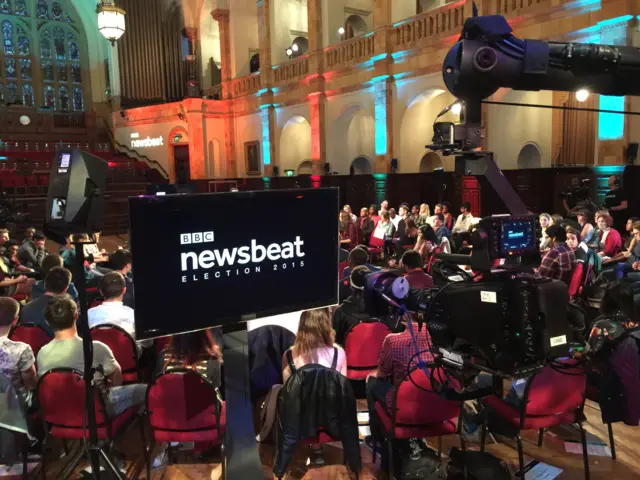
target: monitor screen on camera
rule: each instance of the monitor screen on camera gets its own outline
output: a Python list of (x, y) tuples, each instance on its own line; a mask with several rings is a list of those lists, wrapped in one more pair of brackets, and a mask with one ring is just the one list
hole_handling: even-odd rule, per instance
[(337, 189), (297, 189), (271, 191), (137, 197), (130, 198), (131, 246), (133, 257), (136, 339), (151, 338), (233, 323), (248, 319), (337, 304), (337, 286), (338, 244), (337, 213), (339, 209)]

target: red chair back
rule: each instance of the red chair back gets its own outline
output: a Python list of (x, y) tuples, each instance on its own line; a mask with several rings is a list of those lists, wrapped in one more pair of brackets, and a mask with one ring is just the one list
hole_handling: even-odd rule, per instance
[(375, 228), (373, 233), (372, 231), (369, 242), (369, 247), (374, 248), (380, 248), (384, 247), (384, 239), (381, 239), (374, 236), (375, 230)]
[(590, 266), (585, 264), (583, 261), (578, 261), (575, 265), (569, 286), (569, 296), (572, 301), (581, 294), (584, 287), (590, 275)]
[(194, 441), (199, 441), (198, 435), (208, 431), (217, 431), (219, 440), (224, 432), (224, 427), (226, 422), (224, 408), (219, 409), (215, 389), (209, 381), (194, 370), (182, 369), (172, 369), (156, 377), (147, 390), (146, 403), (147, 414), (156, 439), (165, 435), (175, 435), (171, 438), (178, 437), (187, 442), (185, 433), (191, 433)]
[(525, 415), (538, 417), (558, 415), (566, 412), (577, 411), (582, 408), (587, 382), (583, 369), (575, 366), (576, 362), (572, 360), (564, 363), (569, 368), (558, 371), (550, 366), (546, 366), (537, 374), (533, 376), (526, 388), (525, 397), (527, 400)]
[(392, 333), (388, 326), (381, 322), (363, 322), (358, 324), (351, 329), (346, 336), (344, 348), (347, 359), (347, 377), (350, 379), (365, 379), (369, 373), (377, 369), (379, 355), (386, 336)]
[(342, 262), (340, 262), (338, 266), (338, 279), (341, 280), (343, 276), (343, 273), (347, 266), (348, 266), (348, 262), (346, 261)]
[(130, 334), (120, 327), (110, 324), (104, 324), (91, 328), (91, 334), (92, 340), (101, 342), (107, 345), (111, 350), (115, 358), (122, 368), (123, 383), (136, 383), (140, 381), (138, 362), (138, 353), (135, 341)]
[[(415, 425), (420, 426), (432, 425), (446, 421), (456, 421), (460, 413), (461, 404), (444, 398), (434, 390), (429, 377), (422, 369), (417, 369), (410, 373), (410, 378), (403, 380), (398, 389), (396, 399), (396, 425), (409, 426)], [(437, 367), (433, 372), (434, 378), (444, 384), (445, 378), (442, 368)], [(450, 386), (457, 389), (458, 385), (450, 381)]]
[(32, 323), (22, 323), (18, 324), (14, 324), (11, 328), (8, 337), (10, 340), (22, 342), (28, 344), (31, 348), (36, 358), (40, 349), (51, 341), (52, 337), (41, 327)]
[(440, 247), (435, 247), (432, 251), (429, 257), (429, 259), (426, 268), (428, 274), (431, 274), (431, 270), (434, 263), (438, 260), (435, 256), (436, 253), (442, 253), (442, 248)]
[[(85, 383), (81, 372), (68, 368), (61, 368), (48, 371), (39, 379), (36, 393), (40, 409), (44, 421), (52, 426), (70, 429), (83, 429), (85, 422), (84, 416), (85, 408)], [(107, 420), (103, 404), (96, 391), (95, 397), (96, 413), (96, 420), (99, 427), (104, 426)]]

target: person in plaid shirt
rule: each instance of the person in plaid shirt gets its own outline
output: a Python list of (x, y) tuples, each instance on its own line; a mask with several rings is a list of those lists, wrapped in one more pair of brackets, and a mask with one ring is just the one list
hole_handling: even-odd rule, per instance
[(570, 283), (575, 261), (575, 253), (565, 244), (566, 238), (566, 230), (560, 226), (552, 225), (546, 229), (544, 235), (549, 238), (551, 248), (543, 258), (540, 266), (536, 272), (541, 276), (547, 278), (561, 280), (568, 284)]
[[(394, 382), (403, 378), (407, 373), (407, 368), (410, 360), (414, 366), (417, 362), (416, 352), (424, 352), (420, 355), (421, 361), (431, 362), (435, 359), (429, 350), (432, 344), (426, 325), (423, 325), (420, 331), (416, 322), (412, 320), (412, 326), (416, 339), (417, 351), (408, 326), (404, 332), (388, 335), (383, 343), (379, 358), (377, 370), (368, 376), (366, 386), (366, 393), (368, 405), (371, 431), (373, 436), (376, 440), (381, 438), (379, 423), (375, 408), (375, 402), (379, 403), (385, 407), (388, 412), (392, 408), (395, 391)], [(368, 444), (373, 440), (369, 437)]]

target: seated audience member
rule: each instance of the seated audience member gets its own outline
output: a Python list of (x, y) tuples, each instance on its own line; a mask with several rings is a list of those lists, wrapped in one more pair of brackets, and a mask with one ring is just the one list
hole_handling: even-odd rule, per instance
[[(430, 350), (432, 344), (427, 327), (419, 330), (416, 322), (410, 319), (415, 340), (412, 336), (409, 327), (402, 332), (388, 335), (383, 343), (379, 358), (377, 370), (368, 376), (366, 383), (366, 392), (372, 436), (365, 438), (366, 443), (373, 447), (373, 441), (382, 441), (380, 422), (375, 407), (376, 402), (380, 403), (387, 411), (391, 412), (395, 390), (394, 384), (404, 378), (408, 370), (417, 364), (417, 357), (413, 357), (420, 351), (424, 352), (420, 356), (421, 361), (432, 362), (434, 358)], [(409, 367), (410, 360), (415, 362)], [(416, 439), (410, 442), (415, 443)]]
[(6, 296), (10, 297), (18, 295), (23, 295), (30, 296), (35, 279), (30, 279), (23, 275), (15, 276), (11, 276), (11, 273), (9, 269), (5, 264), (1, 256), (0, 257), (0, 296)]
[(222, 353), (221, 348), (217, 345), (212, 331), (208, 329), (172, 336), (167, 347), (161, 354), (159, 358), (159, 362), (160, 372), (165, 371), (169, 371), (173, 368), (188, 368), (196, 371), (209, 380), (215, 388), (219, 388), (222, 382), (221, 370), (222, 358)]
[(43, 260), (48, 254), (45, 245), (46, 238), (42, 232), (36, 231), (33, 236), (32, 239), (23, 244), (19, 249), (18, 253), (18, 257), (21, 263), (26, 266), (31, 268), (38, 269), (40, 268)]
[(636, 313), (631, 286), (622, 282), (614, 282), (607, 286), (600, 307), (601, 315), (594, 323), (589, 338), (589, 347), (593, 360), (593, 372), (588, 375), (589, 382), (599, 389), (599, 399), (603, 421), (608, 422), (624, 421), (626, 425), (637, 426), (640, 422), (640, 332), (637, 328)]
[(473, 218), (473, 216), (470, 210), (470, 204), (467, 202), (463, 202), (460, 208), (461, 213), (458, 217), (451, 233), (460, 233), (469, 232)]
[(375, 229), (375, 227), (380, 219), (376, 205), (372, 204), (369, 208), (369, 218), (373, 221), (373, 225)]
[(551, 225), (546, 229), (545, 234), (549, 240), (550, 249), (542, 259), (542, 263), (536, 272), (541, 276), (547, 278), (561, 280), (569, 284), (575, 262), (575, 255), (566, 244), (566, 230), (557, 225)]
[(429, 223), (420, 228), (418, 238), (414, 250), (420, 254), (422, 265), (426, 264), (428, 260), (428, 256), (439, 244), (435, 231)]
[(420, 205), (418, 214), (415, 216), (414, 221), (419, 229), (420, 228), (429, 223), (430, 213), (430, 209), (428, 204), (424, 203)]
[(123, 304), (123, 300), (126, 290), (126, 285), (124, 277), (119, 272), (109, 272), (100, 280), (100, 290), (104, 299), (102, 304), (88, 310), (88, 318), (89, 328), (104, 324), (112, 324), (120, 327), (135, 338), (135, 329), (134, 310)]
[(349, 282), (351, 293), (333, 313), (333, 328), (335, 332), (335, 342), (343, 346), (346, 336), (350, 329), (361, 322), (370, 319), (370, 315), (366, 313), (363, 293), (364, 295), (365, 276), (372, 272), (366, 266), (361, 265), (354, 268), (349, 278)]
[[(98, 245), (101, 233), (100, 231), (93, 233), (93, 241), (83, 246), (84, 250), (85, 257), (92, 263), (98, 264), (108, 262), (109, 258), (108, 253), (103, 249), (101, 250)], [(89, 236), (85, 237), (87, 241), (92, 240), (88, 237)]]
[(423, 264), (419, 253), (413, 250), (407, 250), (402, 257), (401, 264), (404, 268), (406, 272), (405, 278), (406, 278), (411, 289), (417, 289), (434, 288), (434, 283), (432, 277), (423, 271)]
[[(347, 375), (347, 368), (346, 355), (343, 349), (335, 343), (335, 334), (331, 325), (331, 314), (329, 308), (322, 308), (302, 312), (294, 345), (286, 352), (282, 359), (283, 379), (285, 384), (292, 374), (290, 363), (298, 370), (308, 364), (316, 364), (331, 369), (335, 363), (335, 369), (345, 376)], [(321, 445), (312, 445), (311, 462), (317, 465), (325, 464)]]
[(36, 227), (28, 227), (25, 231), (25, 235), (22, 240), (21, 239), (20, 245), (22, 245), (32, 240), (34, 235), (36, 231)]
[(390, 253), (393, 239), (395, 231), (395, 226), (391, 221), (389, 212), (382, 212), (380, 221), (378, 223), (374, 232), (374, 237), (376, 235), (384, 241), (384, 257), (388, 260)]
[(396, 238), (404, 237), (407, 226), (407, 220), (409, 220), (409, 208), (407, 204), (402, 204), (399, 208), (399, 212), (398, 216), (400, 219), (396, 227)]
[(597, 274), (601, 268), (601, 259), (594, 250), (590, 248), (583, 242), (581, 242), (580, 232), (572, 227), (566, 227), (566, 244), (574, 254), (577, 261), (582, 261), (586, 264), (592, 267), (591, 275)]
[(380, 205), (381, 207), (379, 211), (378, 210), (378, 215), (381, 216), (383, 211), (389, 211), (389, 203), (387, 200), (383, 200)]
[[(84, 360), (83, 343), (77, 332), (76, 321), (78, 317), (77, 304), (67, 295), (53, 296), (45, 310), (45, 319), (55, 333), (55, 338), (41, 349), (37, 357), (38, 374), (43, 375), (48, 371), (57, 368), (70, 368), (84, 372)], [(94, 380), (98, 389), (103, 395), (106, 405), (107, 413), (112, 416), (117, 416), (131, 407), (144, 404), (147, 386), (140, 384), (122, 386), (122, 372), (110, 349), (103, 342), (93, 341), (93, 366), (96, 370)]]
[(561, 215), (557, 214), (553, 214), (551, 217), (552, 223), (554, 225), (561, 226), (559, 227), (565, 228), (566, 226), (564, 220), (564, 219)]
[(10, 379), (21, 403), (23, 411), (31, 407), (37, 380), (37, 375), (35, 365), (35, 358), (31, 348), (27, 343), (11, 341), (7, 336), (12, 324), (17, 320), (19, 313), (19, 303), (12, 298), (0, 297), (0, 373)]
[(452, 230), (454, 223), (454, 218), (451, 212), (452, 208), (452, 206), (450, 202), (446, 201), (442, 203), (442, 213), (444, 217), (444, 224), (450, 232)]
[(548, 239), (549, 238), (545, 236), (545, 232), (548, 227), (552, 225), (552, 221), (551, 216), (547, 213), (543, 213), (539, 215), (539, 221), (541, 228), (541, 232), (542, 236), (540, 242), (540, 250), (543, 252), (549, 249)]
[(357, 232), (358, 236), (361, 240), (364, 245), (368, 245), (370, 241), (370, 238), (375, 226), (373, 220), (369, 216), (369, 210), (364, 206), (360, 211), (360, 217), (357, 222), (356, 227)]
[(358, 266), (365, 266), (369, 271), (374, 272), (379, 270), (379, 268), (370, 264), (368, 252), (366, 247), (362, 245), (359, 245), (350, 252), (349, 253), (348, 261), (348, 265), (342, 273), (342, 278), (345, 279), (349, 277), (353, 269)]
[(344, 205), (343, 210), (347, 212), (349, 215), (351, 221), (354, 225), (357, 223), (358, 217), (353, 213), (351, 208), (350, 205)]
[(402, 256), (406, 248), (413, 248), (417, 241), (419, 231), (412, 219), (407, 219), (404, 223), (404, 230), (400, 236), (395, 240), (396, 248), (396, 258), (399, 260)]
[(632, 234), (632, 240), (629, 244), (628, 249), (621, 252), (615, 257), (611, 259), (611, 262), (623, 261), (623, 264), (615, 263), (611, 263), (607, 262), (605, 269), (601, 273), (602, 277), (610, 281), (615, 280), (617, 275), (623, 276), (633, 272), (634, 270), (633, 265), (640, 261), (640, 238), (640, 221), (633, 223), (631, 234)]
[(5, 245), (10, 239), (9, 231), (8, 230), (3, 228), (4, 229), (0, 229), (0, 255), (4, 254)]
[[(105, 275), (97, 268), (95, 263), (91, 263), (87, 261), (84, 269), (86, 286), (88, 287), (98, 285), (100, 278)], [(76, 259), (75, 246), (71, 244), (62, 250), (61, 254), (66, 268), (73, 272), (75, 268), (75, 257)], [(84, 234), (77, 234), (72, 236), (72, 243), (83, 243), (90, 241), (88, 235)]]
[(396, 211), (394, 208), (390, 208), (388, 212), (390, 222), (394, 225), (394, 230), (396, 230), (397, 232), (399, 224), (401, 220), (401, 217), (397, 215)]
[(120, 249), (110, 255), (110, 260), (111, 266), (115, 272), (119, 273), (124, 277), (126, 290), (123, 299), (123, 304), (128, 307), (134, 308), (134, 304), (133, 281), (130, 276), (132, 265), (132, 255), (128, 250)]
[(435, 232), (438, 242), (438, 246), (441, 246), (446, 253), (451, 253), (450, 246), (449, 247), (447, 252), (446, 246), (450, 244), (451, 234), (450, 230), (443, 224), (445, 219), (443, 213), (438, 213), (440, 214), (436, 214), (433, 223), (433, 228)]
[(442, 205), (437, 203), (434, 207), (433, 215), (432, 215), (427, 219), (427, 223), (429, 223), (433, 228), (434, 226), (434, 221), (437, 215), (437, 214), (442, 213)]
[(59, 267), (54, 267), (48, 273), (45, 279), (44, 288), (44, 293), (41, 297), (34, 299), (22, 308), (20, 315), (20, 323), (32, 323), (40, 326), (49, 334), (53, 337), (54, 331), (45, 319), (45, 310), (51, 299), (61, 295), (65, 295), (68, 290), (71, 280), (71, 273), (66, 269)]
[[(61, 256), (56, 254), (51, 254), (44, 259), (41, 267), (43, 275), (45, 279), (49, 272), (56, 267), (63, 267), (63, 261)], [(32, 294), (32, 299), (36, 299), (45, 294), (45, 280), (39, 280), (33, 285)], [(78, 293), (72, 281), (71, 282), (66, 293), (70, 295), (73, 300), (77, 303), (78, 301)]]
[(598, 254), (602, 257), (613, 258), (621, 251), (622, 245), (622, 240), (618, 231), (612, 228), (613, 222), (613, 218), (607, 213), (602, 213), (597, 219), (598, 228), (600, 232), (600, 237), (598, 243)]
[(419, 205), (414, 205), (411, 207), (410, 218), (411, 218), (416, 222), (417, 218), (418, 220), (420, 207)]
[(35, 271), (34, 269), (24, 265), (23, 266), (18, 257), (19, 245), (15, 240), (10, 240), (5, 243), (5, 249), (3, 261), (9, 270), (12, 274), (27, 273), (31, 273)]
[(593, 214), (587, 209), (578, 211), (577, 220), (581, 228), (580, 234), (581, 240), (587, 244), (591, 242), (595, 229), (593, 223)]
[(347, 248), (351, 248), (357, 244), (357, 240), (356, 229), (355, 224), (351, 220), (349, 213), (342, 209), (339, 216), (339, 230), (340, 242), (343, 247)]

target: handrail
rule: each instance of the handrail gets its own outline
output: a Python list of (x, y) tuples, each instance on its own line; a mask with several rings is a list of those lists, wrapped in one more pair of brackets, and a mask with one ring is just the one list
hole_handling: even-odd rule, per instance
[[(164, 178), (169, 179), (169, 175), (162, 165), (155, 160), (152, 159), (143, 154), (141, 154), (125, 145), (118, 142), (115, 137), (114, 133), (106, 120), (102, 118), (104, 124), (111, 141), (115, 148), (119, 153), (123, 153), (133, 160), (137, 161), (140, 159), (146, 162), (148, 165), (157, 170), (162, 174)], [(123, 152), (120, 150), (126, 150)]]
[(369, 59), (374, 55), (375, 47), (375, 38), (373, 33), (357, 37), (324, 48), (325, 62), (326, 68), (337, 68), (352, 65)]
[(308, 55), (304, 55), (272, 67), (274, 76), (274, 85), (279, 86), (299, 81), (302, 76), (307, 76), (309, 69), (309, 59)]

